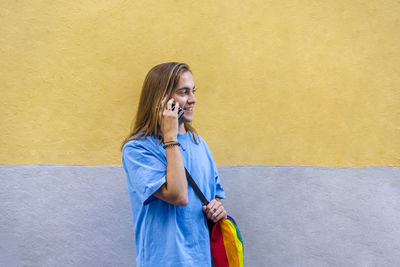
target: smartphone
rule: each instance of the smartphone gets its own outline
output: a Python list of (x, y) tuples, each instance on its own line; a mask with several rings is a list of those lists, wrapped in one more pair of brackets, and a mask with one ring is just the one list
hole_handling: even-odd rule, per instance
[[(184, 112), (184, 111), (180, 106), (178, 109), (178, 120), (183, 116)], [(171, 109), (174, 110), (175, 108), (175, 101), (174, 101), (171, 106)]]

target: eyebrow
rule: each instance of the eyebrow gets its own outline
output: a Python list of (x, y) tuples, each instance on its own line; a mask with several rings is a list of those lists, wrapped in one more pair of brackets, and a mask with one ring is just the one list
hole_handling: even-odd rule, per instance
[(183, 90), (193, 90), (197, 87), (194, 86), (193, 88), (185, 87), (180, 88), (176, 89), (176, 91)]

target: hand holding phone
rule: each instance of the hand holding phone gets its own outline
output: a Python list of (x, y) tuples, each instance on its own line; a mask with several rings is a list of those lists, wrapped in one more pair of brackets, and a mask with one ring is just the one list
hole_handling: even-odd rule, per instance
[(178, 127), (179, 121), (178, 123), (179, 118), (183, 115), (184, 111), (178, 112), (181, 110), (180, 106), (177, 112), (175, 109), (180, 104), (176, 104), (173, 98), (172, 98), (167, 101), (163, 99), (162, 106), (166, 105), (164, 110), (160, 110), (160, 128), (162, 134), (166, 141), (167, 140), (176, 140), (178, 132)]
[[(184, 112), (184, 111), (179, 105), (178, 112), (178, 120), (183, 116)], [(175, 108), (175, 102), (174, 100), (171, 106), (171, 110), (174, 110)]]

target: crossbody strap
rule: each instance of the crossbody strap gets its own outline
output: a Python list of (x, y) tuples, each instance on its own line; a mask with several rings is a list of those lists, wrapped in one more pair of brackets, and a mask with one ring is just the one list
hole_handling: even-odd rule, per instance
[(186, 176), (189, 183), (192, 187), (195, 192), (198, 196), (203, 204), (204, 205), (208, 205), (209, 202), (205, 197), (195, 182), (190, 174), (186, 168), (185, 167)]

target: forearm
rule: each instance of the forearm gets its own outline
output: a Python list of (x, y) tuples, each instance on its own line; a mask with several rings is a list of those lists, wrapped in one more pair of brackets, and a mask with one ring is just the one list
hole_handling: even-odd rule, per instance
[(178, 205), (183, 206), (188, 204), (188, 197), (186, 176), (181, 153), (178, 145), (173, 143), (177, 141), (178, 127), (178, 122), (177, 113), (179, 109), (179, 105), (177, 102), (174, 110), (172, 109), (173, 97), (167, 103), (166, 108), (162, 113), (161, 127), (165, 145), (167, 163), (166, 174), (166, 183), (161, 186), (153, 195), (173, 205)]
[(154, 195), (159, 198), (171, 204), (176, 205), (183, 206), (187, 205), (188, 201), (187, 185), (186, 176), (181, 153), (178, 146), (172, 146), (166, 148), (167, 165), (166, 174), (166, 182)]
[(179, 198), (187, 199), (187, 184), (185, 171), (181, 153), (178, 146), (174, 146), (166, 148), (167, 165), (166, 176), (166, 182), (165, 186), (168, 193)]

